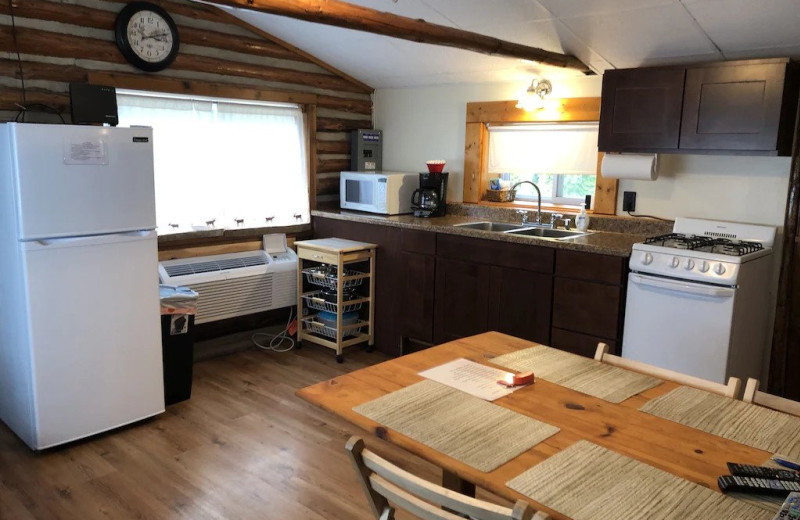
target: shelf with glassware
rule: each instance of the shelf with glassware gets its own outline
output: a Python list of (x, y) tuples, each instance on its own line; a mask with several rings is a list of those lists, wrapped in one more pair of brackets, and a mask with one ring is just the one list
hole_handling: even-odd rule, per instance
[(337, 363), (343, 362), (343, 349), (352, 345), (368, 342), (367, 350), (372, 351), (374, 343), (374, 292), (375, 244), (335, 238), (295, 241), (298, 257), (298, 314), (299, 318), (298, 345), (305, 341), (321, 345), (335, 350)]

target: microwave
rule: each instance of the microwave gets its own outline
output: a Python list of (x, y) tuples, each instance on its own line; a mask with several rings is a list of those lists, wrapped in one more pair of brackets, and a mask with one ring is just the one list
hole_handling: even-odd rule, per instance
[(411, 200), (414, 190), (419, 187), (419, 173), (391, 172), (358, 172), (346, 171), (340, 173), (340, 207), (344, 209), (361, 211), (389, 215), (412, 213)]

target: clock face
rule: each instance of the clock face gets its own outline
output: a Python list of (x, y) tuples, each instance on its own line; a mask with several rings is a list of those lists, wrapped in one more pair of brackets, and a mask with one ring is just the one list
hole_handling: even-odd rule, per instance
[(171, 30), (165, 19), (154, 11), (145, 10), (137, 12), (127, 23), (127, 34), (131, 49), (139, 58), (150, 63), (157, 63), (165, 59), (171, 53), (174, 43)]
[(174, 60), (178, 53), (179, 39), (177, 28), (174, 22), (167, 12), (157, 5), (146, 2), (134, 2), (126, 5), (118, 15), (115, 25), (115, 35), (117, 44), (124, 57), (133, 65), (138, 68), (150, 72), (158, 71), (165, 68)]

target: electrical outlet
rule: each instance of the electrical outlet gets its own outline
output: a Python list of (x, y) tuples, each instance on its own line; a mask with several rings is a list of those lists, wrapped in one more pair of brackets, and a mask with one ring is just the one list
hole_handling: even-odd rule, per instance
[(631, 212), (635, 211), (636, 201), (636, 192), (629, 191), (625, 191), (623, 194), (623, 198), (622, 207), (623, 211)]

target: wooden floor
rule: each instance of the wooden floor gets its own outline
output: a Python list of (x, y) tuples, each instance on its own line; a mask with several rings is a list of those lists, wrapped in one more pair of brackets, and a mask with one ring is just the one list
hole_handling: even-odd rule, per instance
[(345, 364), (336, 364), (332, 351), (307, 343), (302, 350), (280, 354), (251, 350), (196, 363), (192, 399), (169, 407), (166, 413), (148, 421), (64, 447), (35, 454), (0, 422), (0, 519), (97, 519), (101, 518), (206, 519), (370, 519), (367, 506), (343, 447), (352, 433), (362, 434), (371, 448), (425, 478), (438, 482), (441, 472), (297, 398), (294, 390), (385, 359), (379, 352), (367, 353), (357, 347), (346, 355)]

